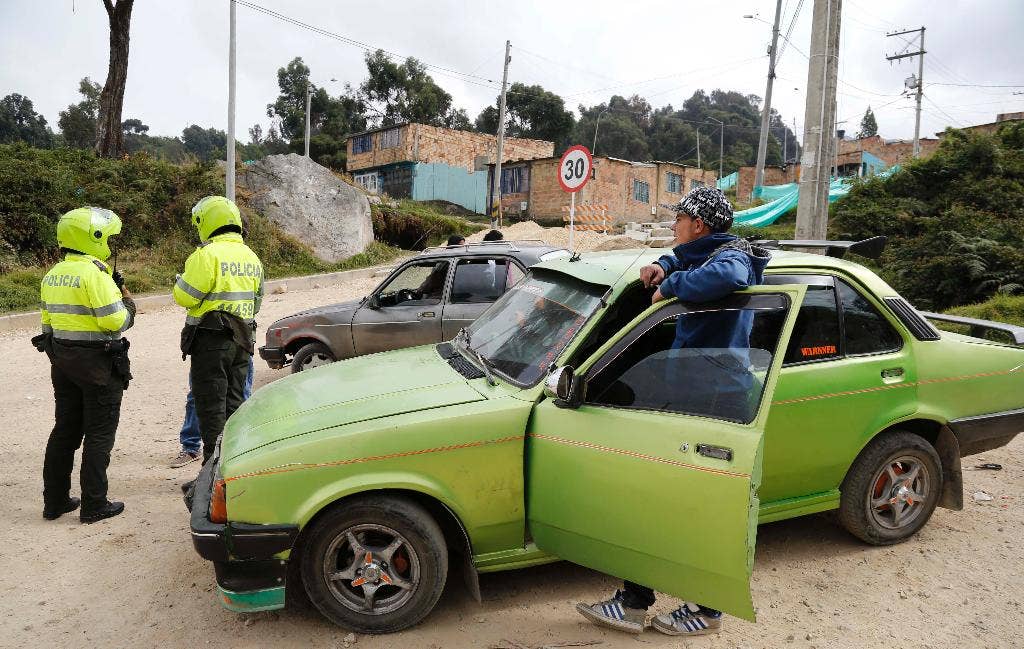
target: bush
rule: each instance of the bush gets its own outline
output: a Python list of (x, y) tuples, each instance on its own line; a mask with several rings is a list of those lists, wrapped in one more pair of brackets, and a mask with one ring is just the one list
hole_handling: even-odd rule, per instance
[(431, 245), (439, 245), (445, 242), (450, 235), (455, 234), (466, 236), (482, 230), (485, 226), (470, 222), (460, 217), (448, 215), (442, 212), (434, 205), (419, 203), (409, 200), (402, 200), (395, 204), (382, 203), (371, 205), (373, 227), (376, 239), (393, 246), (408, 250), (421, 250)]
[(938, 310), (984, 300), (995, 295), (1020, 293), (1024, 282), (1024, 123), (1005, 126), (993, 135), (949, 129), (934, 155), (911, 162), (889, 178), (876, 178), (856, 183), (849, 193), (834, 204), (832, 227), (836, 237), (859, 239), (879, 235), (889, 236), (889, 243), (881, 261), (883, 277), (909, 299), (925, 309)]
[[(123, 221), (122, 233), (112, 240), (116, 255), (112, 260), (125, 276), (129, 289), (136, 293), (169, 290), (199, 240), (189, 221), (192, 206), (203, 196), (223, 193), (223, 177), (212, 163), (171, 164), (141, 152), (116, 161), (97, 157), (90, 151), (69, 149), (41, 150), (21, 144), (0, 146), (0, 311), (25, 310), (37, 307), (40, 281), (47, 268), (59, 259), (54, 229), (60, 214), (85, 204), (111, 208)], [(373, 243), (365, 252), (337, 265), (318, 260), (305, 245), (286, 234), (246, 206), (242, 195), (238, 202), (248, 225), (247, 242), (262, 260), (268, 278), (334, 271), (387, 262), (402, 251), (381, 243)]]

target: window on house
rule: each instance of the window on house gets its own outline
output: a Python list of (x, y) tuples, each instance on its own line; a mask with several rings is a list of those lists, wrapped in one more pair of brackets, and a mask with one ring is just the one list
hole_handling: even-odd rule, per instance
[(697, 180), (691, 180), (690, 183), (690, 191), (691, 191), (699, 187), (701, 187), (705, 186), (705, 183), (701, 181)]
[(638, 202), (649, 203), (649, 183), (634, 179), (633, 184), (633, 199)]
[(394, 128), (381, 132), (381, 141), (380, 148), (383, 149), (391, 148), (399, 146), (401, 139), (401, 128)]
[(666, 175), (666, 191), (670, 193), (681, 193), (682, 183), (682, 177), (678, 174), (667, 172)]
[(352, 150), (353, 154), (368, 152), (372, 150), (372, 133), (360, 136), (354, 137), (353, 140)]
[(529, 168), (524, 166), (518, 167), (503, 168), (501, 175), (501, 190), (502, 194), (520, 193), (529, 191)]

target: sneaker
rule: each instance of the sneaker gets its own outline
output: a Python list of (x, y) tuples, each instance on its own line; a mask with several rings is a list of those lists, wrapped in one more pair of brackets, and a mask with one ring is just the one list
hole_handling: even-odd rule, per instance
[(75, 497), (69, 497), (67, 501), (61, 506), (57, 507), (44, 507), (43, 514), (43, 518), (47, 520), (54, 520), (66, 513), (72, 512), (78, 508), (80, 504), (80, 499)]
[(696, 604), (687, 602), (675, 610), (667, 614), (656, 616), (652, 621), (653, 628), (667, 635), (680, 636), (695, 636), (720, 632), (722, 624), (722, 614), (705, 609)]
[(197, 452), (190, 452), (182, 449), (169, 465), (170, 468), (180, 468), (198, 460), (201, 455)]
[(622, 591), (617, 590), (615, 594), (611, 599), (593, 604), (578, 603), (576, 608), (578, 612), (593, 623), (618, 630), (636, 634), (642, 633), (646, 627), (647, 609), (633, 608), (625, 606), (622, 601)]
[(88, 511), (83, 510), (80, 514), (80, 521), (83, 523), (92, 523), (119, 515), (123, 512), (125, 507), (123, 502), (112, 501), (108, 501), (105, 505), (97, 509)]

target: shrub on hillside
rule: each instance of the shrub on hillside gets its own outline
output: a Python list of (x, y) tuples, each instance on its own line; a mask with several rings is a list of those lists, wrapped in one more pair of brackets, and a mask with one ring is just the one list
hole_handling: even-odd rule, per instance
[(848, 195), (835, 203), (832, 228), (839, 236), (858, 239), (885, 234), (891, 239), (881, 262), (884, 276), (903, 294), (921, 307), (940, 311), (958, 305), (982, 301), (994, 295), (1022, 292), (1024, 281), (1024, 124), (1007, 125), (993, 136), (949, 129), (934, 155), (911, 163), (888, 178), (877, 178), (855, 184)]
[(407, 200), (402, 200), (395, 204), (380, 203), (371, 205), (371, 213), (375, 239), (387, 244), (408, 250), (421, 250), (428, 246), (441, 244), (452, 234), (468, 235), (481, 230), (484, 226), (469, 222), (462, 218), (445, 214), (435, 206)]

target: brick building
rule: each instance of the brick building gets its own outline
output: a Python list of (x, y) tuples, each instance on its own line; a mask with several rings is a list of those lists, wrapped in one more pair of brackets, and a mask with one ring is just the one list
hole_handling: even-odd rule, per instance
[[(965, 127), (960, 130), (990, 134), (995, 133), (998, 129), (1006, 124), (1020, 121), (1024, 121), (1024, 112), (1015, 112), (1013, 113), (1006, 113), (998, 114), (995, 122)], [(936, 133), (941, 138), (945, 133)]]
[[(597, 156), (594, 160), (593, 177), (577, 195), (577, 205), (586, 204), (607, 205), (609, 217), (616, 223), (630, 221), (647, 222), (671, 219), (674, 215), (670, 210), (660, 206), (678, 202), (684, 193), (701, 184), (714, 184), (718, 178), (713, 172), (668, 162), (633, 162), (616, 158)], [(557, 178), (560, 157), (549, 157), (540, 159), (515, 161), (502, 165), (502, 215), (527, 218), (546, 223), (562, 223), (564, 208), (570, 206), (570, 195), (561, 188)], [(493, 178), (493, 164), (489, 173)]]
[[(839, 152), (836, 159), (840, 176), (859, 176), (872, 175), (885, 168), (904, 163), (913, 158), (913, 140), (886, 140), (876, 135), (864, 138), (839, 141)], [(764, 185), (768, 186), (798, 182), (800, 178), (800, 164), (792, 164), (784, 167), (765, 167)], [(736, 188), (737, 200), (744, 201), (753, 194), (755, 166), (740, 167)], [(932, 138), (921, 138), (920, 142), (922, 158), (931, 155), (939, 145), (939, 140)]]
[[(488, 179), (487, 164), (495, 161), (496, 137), (492, 135), (449, 129), (414, 123), (379, 128), (350, 136), (347, 142), (347, 171), (352, 174), (355, 182), (371, 193), (384, 193), (392, 197), (419, 200), (447, 200), (479, 213), (487, 212)], [(554, 142), (521, 138), (504, 138), (502, 160), (550, 157), (554, 152)]]

